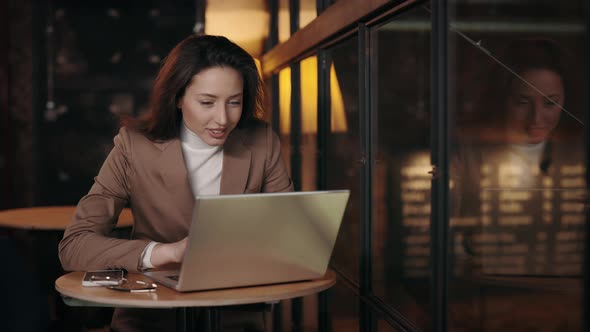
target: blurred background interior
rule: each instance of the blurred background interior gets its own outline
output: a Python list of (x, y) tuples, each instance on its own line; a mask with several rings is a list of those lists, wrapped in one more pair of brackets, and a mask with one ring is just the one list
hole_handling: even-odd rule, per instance
[[(585, 124), (588, 117), (589, 41), (590, 11), (586, 0), (459, 0), (437, 1), (401, 0), (149, 0), (141, 1), (4, 0), (0, 2), (0, 211), (34, 206), (73, 206), (88, 191), (113, 142), (121, 117), (146, 112), (151, 84), (164, 57), (175, 44), (191, 33), (222, 34), (241, 45), (258, 60), (266, 89), (265, 118), (281, 136), (283, 154), (297, 190), (351, 189), (351, 197), (330, 266), (338, 274), (338, 284), (325, 294), (281, 302), (273, 314), (272, 331), (583, 331), (588, 329), (587, 224), (588, 135)], [(20, 291), (19, 301), (7, 301), (13, 284), (4, 282), (0, 326), (19, 326), (42, 331), (104, 331), (110, 317), (109, 309), (65, 308), (53, 290), (53, 281), (61, 274), (56, 249), (61, 231), (36, 231), (3, 226), (0, 230), (3, 275), (13, 266), (19, 276), (5, 279), (35, 285)], [(530, 41), (550, 46), (537, 48)], [(127, 236), (123, 228), (114, 236)]]

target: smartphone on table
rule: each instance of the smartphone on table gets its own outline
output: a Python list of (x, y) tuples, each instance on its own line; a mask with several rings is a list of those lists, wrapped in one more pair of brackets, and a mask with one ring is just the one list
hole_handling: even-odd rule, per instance
[(82, 283), (82, 286), (86, 287), (109, 286), (114, 286), (121, 285), (125, 279), (123, 270), (96, 270), (94, 271), (89, 271), (85, 272)]

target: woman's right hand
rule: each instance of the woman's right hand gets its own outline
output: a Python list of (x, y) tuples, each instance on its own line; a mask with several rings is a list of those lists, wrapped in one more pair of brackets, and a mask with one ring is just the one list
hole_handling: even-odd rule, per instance
[(187, 243), (187, 237), (177, 242), (171, 243), (158, 243), (153, 249), (150, 260), (152, 265), (155, 267), (159, 267), (166, 264), (175, 263), (181, 263), (186, 249)]

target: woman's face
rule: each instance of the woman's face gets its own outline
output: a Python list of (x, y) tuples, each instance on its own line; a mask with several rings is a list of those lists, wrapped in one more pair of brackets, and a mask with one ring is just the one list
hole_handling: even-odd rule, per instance
[(556, 72), (546, 69), (535, 69), (524, 72), (522, 76), (525, 80), (542, 92), (542, 94), (537, 91), (527, 84), (518, 79), (513, 80), (510, 87), (510, 92), (507, 104), (508, 118), (508, 127), (510, 131), (511, 138), (520, 143), (536, 144), (545, 141), (550, 133), (558, 124), (561, 112), (560, 105), (564, 104), (564, 87), (561, 77)]
[(207, 144), (213, 146), (223, 145), (228, 136), (240, 120), (243, 104), (243, 80), (241, 74), (233, 68), (216, 66), (201, 71), (193, 77), (184, 94), (178, 103), (178, 107), (181, 109), (184, 122), (189, 129), (200, 137)]

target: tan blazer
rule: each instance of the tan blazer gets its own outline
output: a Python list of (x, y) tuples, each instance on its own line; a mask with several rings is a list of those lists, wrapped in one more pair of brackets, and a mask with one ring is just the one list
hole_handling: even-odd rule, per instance
[[(114, 140), (115, 146), (105, 161), (88, 194), (82, 198), (78, 205), (71, 225), (67, 228), (59, 246), (59, 256), (64, 270), (87, 270), (107, 268), (124, 268), (130, 271), (137, 271), (141, 254), (151, 240), (166, 243), (178, 241), (188, 235), (194, 202), (179, 138), (156, 144), (137, 132), (122, 128)], [(260, 124), (253, 128), (233, 130), (224, 145), (223, 169), (221, 179), (220, 194), (230, 194), (292, 191), (293, 187), (280, 153), (280, 143), (277, 136), (267, 124)], [(117, 239), (107, 237), (115, 225), (121, 210), (130, 202), (134, 218), (134, 223), (131, 240)]]

